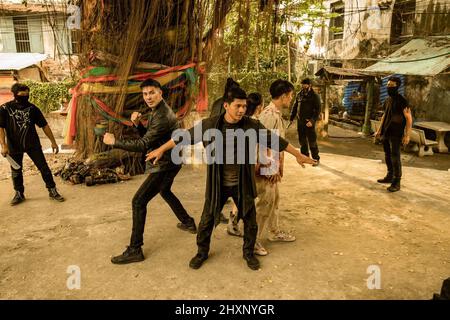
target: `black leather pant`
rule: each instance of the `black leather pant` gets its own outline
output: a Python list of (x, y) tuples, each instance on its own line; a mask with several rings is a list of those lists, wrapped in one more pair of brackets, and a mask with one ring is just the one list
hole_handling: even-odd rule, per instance
[[(44, 155), (42, 149), (27, 150), (26, 152), (38, 169), (39, 170), (47, 188), (53, 188), (56, 186), (53, 177), (52, 173), (47, 163)], [(24, 193), (23, 169), (22, 171), (24, 151), (17, 153), (11, 153), (10, 156), (22, 167), (17, 170), (11, 167), (12, 177), (14, 189), (19, 192)]]
[(395, 136), (386, 136), (383, 141), (383, 146), (385, 154), (385, 160), (388, 172), (388, 175), (390, 175), (394, 178), (400, 179), (402, 175), (401, 158), (400, 150), (401, 146), (402, 138)]
[(311, 127), (307, 127), (304, 120), (298, 119), (298, 124), (297, 128), (300, 146), (301, 146), (300, 150), (302, 154), (308, 156), (310, 155), (309, 150), (311, 151), (312, 157), (313, 159), (318, 160), (320, 159), (318, 146), (317, 141), (317, 135), (315, 129), (315, 124)]
[(132, 233), (130, 243), (130, 247), (139, 247), (143, 245), (143, 237), (147, 212), (147, 203), (159, 193), (168, 204), (180, 222), (187, 224), (193, 224), (194, 220), (187, 212), (177, 197), (172, 193), (171, 188), (175, 177), (181, 169), (181, 167), (174, 168), (176, 169), (161, 172), (151, 173), (140, 187), (134, 196), (132, 202), (132, 208), (133, 222)]
[[(202, 215), (201, 220), (199, 224), (197, 236), (198, 253), (203, 256), (207, 256), (210, 248), (211, 237), (214, 226), (214, 213), (206, 209), (206, 204), (205, 204)], [(242, 218), (244, 223), (244, 235), (243, 252), (244, 256), (249, 256), (253, 255), (254, 248), (256, 240), (258, 227), (256, 221), (256, 210), (254, 205), (253, 208)], [(238, 204), (238, 186), (230, 187), (222, 186), (222, 190), (219, 211), (220, 213), (228, 198), (232, 197), (234, 203)], [(239, 212), (237, 216), (242, 216)]]

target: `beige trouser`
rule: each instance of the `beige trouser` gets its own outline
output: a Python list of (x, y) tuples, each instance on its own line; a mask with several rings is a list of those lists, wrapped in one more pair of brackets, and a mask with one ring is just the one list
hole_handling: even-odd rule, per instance
[(279, 228), (279, 216), (278, 212), (279, 198), (279, 188), (278, 183), (272, 184), (266, 179), (262, 178), (256, 177), (256, 184), (258, 197), (257, 197), (255, 202), (256, 210), (256, 217), (258, 228), (257, 241), (261, 241), (268, 231), (277, 231)]

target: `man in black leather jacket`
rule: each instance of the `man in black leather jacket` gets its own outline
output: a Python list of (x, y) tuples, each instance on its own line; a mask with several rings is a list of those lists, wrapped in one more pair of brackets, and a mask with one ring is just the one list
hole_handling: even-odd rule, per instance
[[(121, 255), (112, 258), (111, 262), (115, 264), (123, 264), (142, 261), (144, 258), (141, 247), (143, 244), (143, 236), (147, 211), (147, 205), (150, 200), (159, 193), (168, 204), (174, 213), (180, 221), (177, 226), (181, 229), (192, 233), (196, 233), (196, 228), (194, 220), (186, 211), (177, 197), (172, 193), (171, 188), (175, 177), (181, 169), (181, 165), (173, 163), (168, 152), (157, 165), (150, 162), (146, 162), (146, 172), (150, 173), (133, 198), (132, 202), (133, 222), (132, 233), (130, 243), (125, 252)], [(104, 135), (103, 142), (116, 148), (122, 149), (133, 152), (149, 152), (157, 148), (170, 139), (173, 131), (179, 128), (178, 122), (174, 113), (162, 98), (162, 92), (161, 85), (153, 79), (149, 79), (144, 81), (141, 85), (144, 100), (151, 110), (148, 117), (147, 131), (140, 139), (134, 140), (117, 140), (111, 132)], [(139, 122), (138, 114), (133, 113), (131, 119), (136, 126), (142, 128)]]

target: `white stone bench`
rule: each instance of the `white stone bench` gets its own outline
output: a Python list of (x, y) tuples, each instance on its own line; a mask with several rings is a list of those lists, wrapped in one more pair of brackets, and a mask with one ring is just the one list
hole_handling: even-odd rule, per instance
[(437, 141), (431, 140), (426, 139), (424, 131), (420, 129), (414, 128), (412, 128), (410, 136), (410, 142), (412, 142), (416, 144), (418, 148), (418, 157), (422, 157), (426, 155), (432, 155), (434, 154), (432, 148), (432, 147), (437, 145), (438, 143)]

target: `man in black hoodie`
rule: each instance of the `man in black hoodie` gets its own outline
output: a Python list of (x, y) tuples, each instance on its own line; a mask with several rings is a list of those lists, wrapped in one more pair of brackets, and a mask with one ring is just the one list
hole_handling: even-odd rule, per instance
[(0, 136), (1, 154), (5, 157), (9, 156), (19, 165), (15, 168), (11, 166), (13, 184), (16, 193), (14, 197), (11, 201), (11, 205), (16, 205), (25, 201), (22, 165), (24, 153), (27, 153), (41, 173), (42, 177), (49, 192), (49, 198), (61, 202), (65, 200), (58, 192), (50, 169), (46, 161), (36, 129), (35, 124), (42, 129), (51, 142), (53, 151), (57, 155), (59, 149), (52, 132), (47, 122), (39, 108), (29, 102), (29, 87), (23, 84), (17, 83), (12, 86), (11, 90), (15, 99), (0, 106)]
[(294, 105), (291, 112), (290, 119), (290, 123), (297, 117), (297, 127), (299, 140), (301, 148), (301, 153), (307, 156), (309, 156), (311, 150), (312, 158), (317, 161), (314, 166), (318, 165), (320, 159), (315, 128), (316, 121), (319, 119), (321, 109), (319, 96), (313, 90), (310, 79), (307, 78), (301, 81), (302, 86), (302, 90), (297, 94)]

